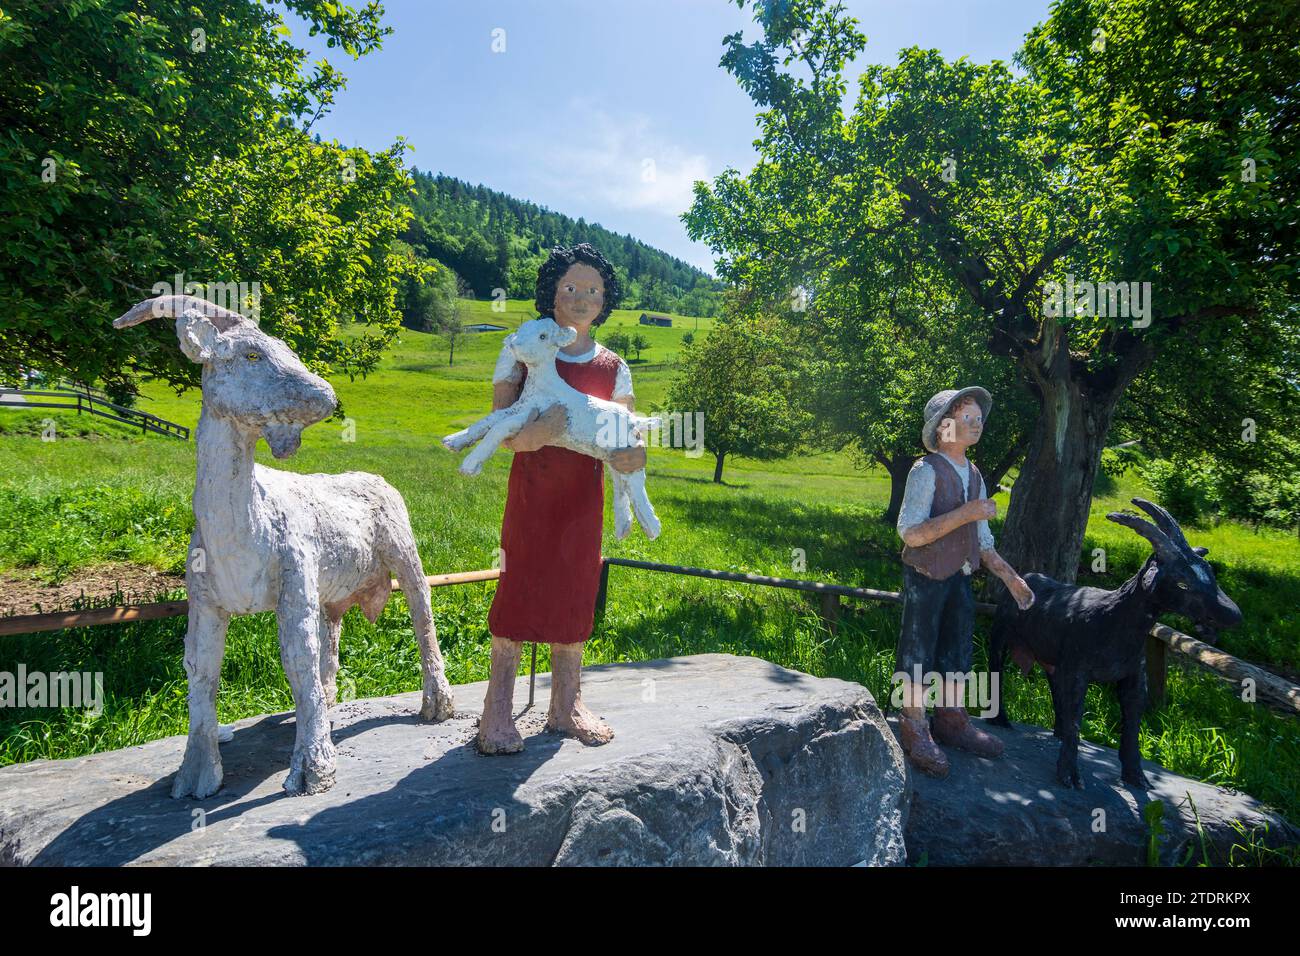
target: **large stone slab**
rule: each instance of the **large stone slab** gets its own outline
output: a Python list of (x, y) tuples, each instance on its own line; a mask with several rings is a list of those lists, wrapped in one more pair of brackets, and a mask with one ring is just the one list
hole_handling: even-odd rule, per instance
[[(1142, 767), (1153, 789), (1145, 792), (1121, 783), (1117, 751), (1081, 740), (1078, 758), (1086, 789), (1067, 789), (1056, 783), (1055, 768), (1060, 744), (1050, 729), (1021, 725), (1008, 729), (981, 724), (1006, 744), (1002, 757), (990, 760), (947, 748), (951, 769), (949, 777), (941, 781), (911, 772), (912, 797), (906, 833), (908, 862), (945, 866), (1038, 866), (1102, 864), (1145, 865), (1150, 831), (1142, 813), (1154, 799), (1164, 802), (1161, 864), (1181, 864), (1193, 847), (1192, 863), (1202, 862), (1202, 834), (1212, 862), (1223, 863), (1233, 845), (1244, 843), (1249, 832), (1268, 845), (1295, 844), (1300, 836), (1292, 826), (1251, 797), (1181, 776), (1147, 760)], [(890, 717), (891, 728), (897, 730), (896, 717)]]
[[(204, 801), (172, 801), (168, 782), (180, 763), (184, 738), (174, 737), (119, 751), (62, 761), (38, 761), (0, 769), (0, 863), (70, 865), (175, 864), (494, 864), (841, 865), (902, 863), (907, 783), (900, 750), (869, 692), (858, 684), (811, 677), (752, 658), (706, 655), (586, 669), (583, 699), (616, 728), (615, 740), (599, 749), (541, 732), (549, 691), (548, 675), (538, 675), (537, 706), (519, 721), (527, 749), (517, 756), (481, 757), (472, 746), (485, 685), (456, 686), (457, 717), (436, 726), (417, 720), (418, 694), (348, 702), (335, 707), (333, 738), (339, 754), (336, 785), (324, 794), (289, 798), (281, 790), (295, 735), (291, 712), (243, 720), (222, 750), (226, 778), (220, 792)], [(516, 707), (527, 701), (527, 679), (516, 684)]]

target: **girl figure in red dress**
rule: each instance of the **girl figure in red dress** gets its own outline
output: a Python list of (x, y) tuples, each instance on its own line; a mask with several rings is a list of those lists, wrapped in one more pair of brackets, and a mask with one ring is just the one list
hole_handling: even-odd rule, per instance
[[(614, 732), (582, 704), (580, 674), (583, 644), (590, 635), (600, 574), (604, 500), (603, 470), (599, 460), (548, 443), (564, 431), (565, 413), (559, 405), (534, 416), (505, 446), (514, 452), (501, 535), (503, 567), (488, 619), (492, 640), (491, 672), (476, 744), (482, 754), (521, 752), (524, 744), (512, 717), (513, 693), (524, 640), (551, 644), (552, 680), (546, 730), (571, 735), (591, 746), (607, 743)], [(577, 338), (557, 354), (556, 369), (568, 384), (590, 395), (634, 408), (631, 378), (625, 361), (593, 340), (590, 329), (603, 323), (619, 300), (620, 289), (611, 264), (585, 242), (569, 249), (556, 248), (538, 271), (535, 305), (539, 314), (576, 330)], [(504, 346), (494, 377), (493, 411), (513, 405), (521, 392), (526, 370)], [(614, 451), (609, 465), (625, 473), (645, 466), (645, 448), (635, 447)]]

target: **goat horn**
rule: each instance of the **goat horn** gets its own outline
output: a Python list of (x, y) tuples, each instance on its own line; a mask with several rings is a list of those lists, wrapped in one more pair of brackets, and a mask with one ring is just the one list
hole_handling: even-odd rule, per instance
[(205, 300), (186, 295), (173, 295), (148, 299), (138, 303), (113, 322), (114, 328), (121, 329), (136, 325), (154, 318), (163, 317), (175, 318), (194, 309), (210, 320), (219, 331), (225, 332), (240, 324), (248, 324), (249, 320), (241, 314), (230, 311)]
[(1149, 541), (1159, 557), (1172, 557), (1177, 550), (1174, 544), (1166, 534), (1152, 523), (1137, 515), (1121, 512), (1109, 512), (1106, 517), (1113, 522), (1128, 527)]
[(1152, 516), (1156, 524), (1170, 539), (1176, 545), (1185, 549), (1190, 547), (1177, 522), (1167, 510), (1157, 504), (1141, 498), (1133, 498), (1132, 502)]

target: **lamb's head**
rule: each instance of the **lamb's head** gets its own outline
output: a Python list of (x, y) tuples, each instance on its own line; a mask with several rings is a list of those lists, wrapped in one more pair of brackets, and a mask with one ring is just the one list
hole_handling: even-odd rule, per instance
[(505, 343), (510, 346), (517, 359), (527, 366), (538, 366), (553, 360), (559, 349), (572, 343), (577, 338), (577, 331), (571, 327), (561, 326), (551, 318), (547, 317), (522, 323), (516, 331), (507, 336)]
[(327, 418), (338, 404), (333, 389), (326, 381), (308, 370), (284, 342), (265, 333), (246, 317), (190, 296), (167, 296), (143, 301), (114, 321), (115, 328), (124, 328), (158, 317), (174, 318), (181, 349), (189, 359), (201, 365), (204, 409), (246, 431), (260, 433), (277, 459), (290, 456), (299, 448), (302, 428)]
[(1140, 573), (1143, 588), (1150, 593), (1161, 608), (1188, 617), (1196, 623), (1198, 630), (1212, 642), (1218, 630), (1239, 624), (1243, 618), (1239, 608), (1219, 587), (1213, 570), (1204, 557), (1208, 549), (1190, 546), (1172, 515), (1160, 506), (1141, 498), (1133, 498), (1132, 502), (1150, 515), (1155, 524), (1133, 514), (1114, 512), (1107, 514), (1108, 519), (1131, 528), (1152, 543), (1154, 553)]

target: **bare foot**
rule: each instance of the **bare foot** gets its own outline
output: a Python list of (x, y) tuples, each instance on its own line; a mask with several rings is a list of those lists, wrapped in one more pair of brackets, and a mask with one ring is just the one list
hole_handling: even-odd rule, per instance
[(579, 700), (570, 713), (562, 717), (553, 712), (549, 714), (545, 727), (548, 732), (564, 734), (575, 738), (588, 746), (598, 746), (609, 742), (614, 736), (613, 730), (588, 709)]
[(476, 741), (477, 750), (483, 755), (516, 754), (524, 749), (523, 740), (514, 723), (512, 715), (514, 686), (522, 644), (493, 635), (490, 677)]
[(480, 721), (480, 727), (476, 740), (476, 746), (479, 753), (486, 755), (501, 755), (521, 752), (524, 748), (523, 740), (512, 720), (508, 720), (504, 725), (488, 721), (486, 717)]

